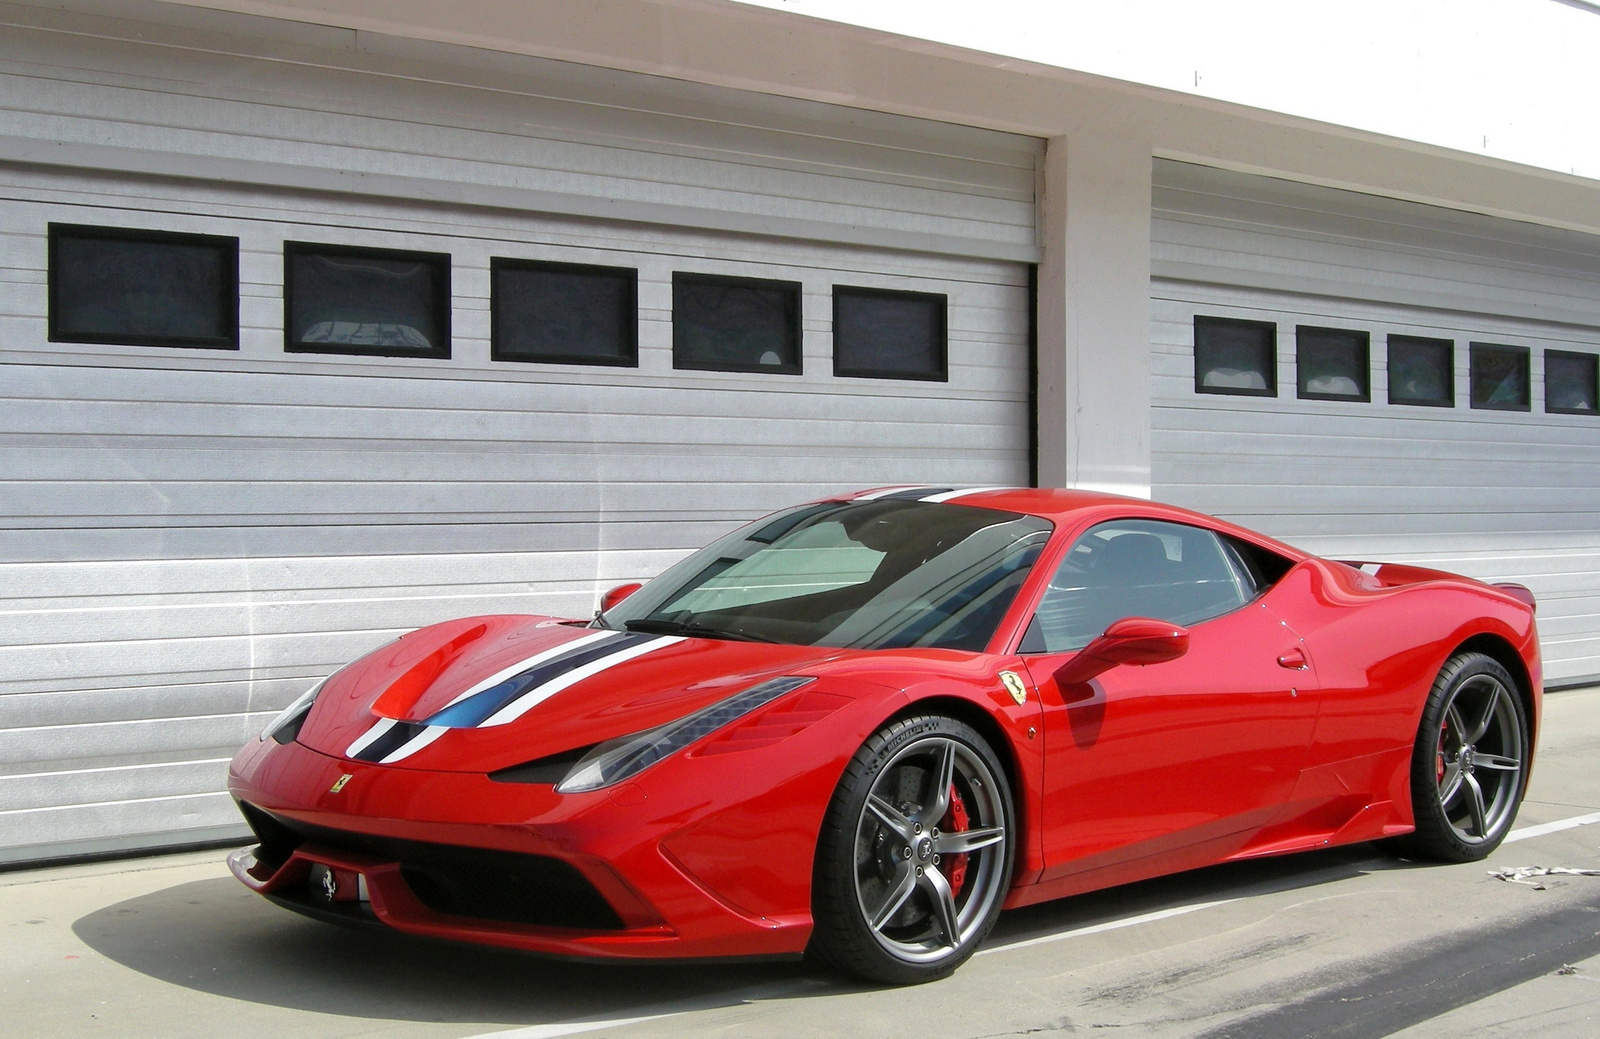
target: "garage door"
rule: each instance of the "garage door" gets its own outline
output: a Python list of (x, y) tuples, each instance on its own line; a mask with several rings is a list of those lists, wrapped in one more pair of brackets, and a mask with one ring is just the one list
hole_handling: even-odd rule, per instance
[(1600, 420), (1594, 407), (1594, 364), (1600, 349), (1600, 241), (1582, 235), (1173, 162), (1156, 162), (1153, 237), (1153, 479), (1155, 496), (1231, 518), (1319, 554), (1337, 558), (1408, 561), (1488, 579), (1524, 582), (1536, 592), (1548, 683), (1569, 684), (1600, 674)]
[[(0, 289), (1, 581), (8, 597), (0, 647), (0, 862), (227, 838), (245, 832), (222, 788), (227, 758), (283, 705), (340, 664), (422, 623), (488, 611), (587, 615), (603, 587), (652, 575), (687, 551), (766, 511), (842, 489), (902, 482), (947, 486), (1026, 483), (1029, 477), (1029, 262), (1036, 256), (1033, 189), (1039, 141), (518, 59), (514, 61), (367, 38), (358, 52), (316, 30), (237, 18), (206, 47), (175, 51), (183, 26), (106, 24), (103, 34), (59, 31), (46, 10), (2, 34), (0, 146), (49, 139), (51, 166), (0, 161)], [(142, 344), (72, 332), (100, 320), (78, 249), (113, 256), (154, 243), (236, 262), (238, 335)], [(593, 317), (591, 290), (609, 294), (594, 357), (541, 355), (537, 330)], [(384, 297), (391, 316), (316, 315), (315, 302), (342, 284)], [(542, 277), (567, 286), (571, 308), (516, 310), (514, 296)], [(875, 354), (872, 322), (910, 317), (919, 335)], [(427, 65), (427, 76), (387, 75), (401, 59)], [(746, 356), (742, 334), (777, 339)], [(395, 318), (416, 292), (422, 318)]]

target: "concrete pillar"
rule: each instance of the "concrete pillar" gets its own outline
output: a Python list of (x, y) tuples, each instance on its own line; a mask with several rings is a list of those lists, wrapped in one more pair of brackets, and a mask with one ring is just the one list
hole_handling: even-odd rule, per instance
[(1151, 482), (1150, 325), (1149, 300), (1152, 151), (1148, 143), (1108, 134), (1076, 134), (1047, 141), (1041, 207), (1045, 255), (1038, 273), (1038, 464), (1040, 486), (1101, 490), (1149, 498)]

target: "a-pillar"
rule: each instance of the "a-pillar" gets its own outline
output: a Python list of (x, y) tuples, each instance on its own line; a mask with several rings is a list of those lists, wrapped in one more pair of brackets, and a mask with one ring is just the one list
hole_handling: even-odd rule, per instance
[(1038, 274), (1038, 476), (1040, 486), (1086, 488), (1149, 498), (1151, 482), (1150, 311), (1151, 146), (1146, 142), (1099, 133), (1052, 138), (1047, 143), (1041, 205), (1044, 253)]

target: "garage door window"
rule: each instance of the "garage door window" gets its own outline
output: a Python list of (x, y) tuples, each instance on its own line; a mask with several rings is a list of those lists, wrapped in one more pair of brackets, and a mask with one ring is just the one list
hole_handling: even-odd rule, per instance
[(1369, 369), (1370, 365), (1369, 337), (1367, 332), (1303, 326), (1296, 328), (1298, 396), (1303, 399), (1370, 401)]
[(835, 376), (947, 381), (946, 295), (835, 286), (833, 295), (834, 369)]
[(1522, 411), (1530, 411), (1529, 369), (1530, 351), (1524, 347), (1474, 343), (1470, 345), (1471, 407), (1475, 409)]
[(1453, 344), (1452, 340), (1393, 335), (1388, 338), (1388, 399), (1391, 404), (1454, 407)]
[(285, 244), (285, 348), (291, 352), (326, 353), (400, 357), (448, 358), (450, 354), (450, 256), (441, 254), (289, 242)]
[(57, 342), (224, 349), (238, 349), (238, 238), (51, 223), (48, 229), (48, 339)]
[(1276, 327), (1274, 323), (1196, 316), (1194, 328), (1195, 360), (1195, 390), (1199, 393), (1269, 396), (1277, 396), (1276, 355)]
[(674, 369), (793, 374), (801, 373), (800, 340), (800, 283), (709, 275), (674, 273), (673, 282)]
[(1545, 410), (1549, 413), (1582, 414), (1596, 414), (1600, 409), (1597, 404), (1600, 388), (1597, 367), (1600, 357), (1594, 354), (1551, 350), (1544, 353), (1545, 373)]
[(492, 258), (491, 263), (491, 355), (493, 360), (624, 366), (637, 366), (637, 273), (634, 269)]

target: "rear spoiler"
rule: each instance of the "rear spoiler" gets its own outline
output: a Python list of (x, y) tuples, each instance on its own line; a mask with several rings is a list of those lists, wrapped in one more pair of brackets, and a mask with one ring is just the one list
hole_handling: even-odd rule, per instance
[[(1446, 579), (1461, 580), (1460, 575), (1405, 564), (1383, 563), (1360, 561), (1338, 560), (1344, 564), (1374, 577), (1387, 588), (1429, 580)], [(1484, 582), (1521, 602), (1536, 613), (1537, 607), (1535, 596), (1525, 585), (1513, 582)]]

